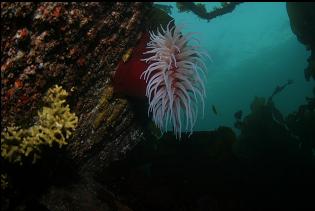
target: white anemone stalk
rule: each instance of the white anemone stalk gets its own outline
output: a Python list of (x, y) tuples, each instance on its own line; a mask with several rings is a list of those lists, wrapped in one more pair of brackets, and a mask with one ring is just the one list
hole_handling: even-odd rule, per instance
[(161, 33), (158, 29), (156, 34), (150, 31), (150, 41), (147, 45), (148, 50), (143, 54), (150, 54), (148, 58), (143, 59), (149, 66), (140, 77), (147, 81), (146, 95), (149, 101), (148, 116), (151, 112), (155, 123), (163, 132), (167, 131), (168, 125), (171, 122), (175, 135), (180, 138), (183, 130), (188, 131), (192, 134), (194, 126), (196, 122), (198, 114), (198, 105), (201, 101), (203, 114), (204, 116), (204, 103), (206, 95), (204, 81), (206, 78), (206, 66), (202, 59), (206, 58), (210, 58), (207, 53), (201, 50), (199, 46), (192, 46), (187, 42), (197, 39), (192, 38), (192, 32), (184, 35), (180, 32), (180, 27), (174, 26), (170, 28), (171, 20), (165, 30), (161, 25)]

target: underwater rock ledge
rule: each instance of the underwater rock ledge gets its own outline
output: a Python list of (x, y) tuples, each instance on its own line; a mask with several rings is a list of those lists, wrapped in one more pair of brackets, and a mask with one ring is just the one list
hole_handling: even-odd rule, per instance
[[(1, 69), (1, 102), (2, 126), (6, 127), (12, 124), (27, 127), (36, 121), (33, 117), (42, 106), (43, 102), (42, 97), (52, 85), (57, 84), (69, 92), (70, 109), (79, 117), (79, 124), (76, 130), (76, 134), (84, 134), (84, 137), (76, 135), (70, 142), (69, 149), (80, 151), (78, 144), (86, 137), (91, 137), (91, 130), (86, 130), (86, 125), (93, 125), (93, 119), (89, 120), (91, 111), (96, 116), (99, 111), (95, 111), (101, 97), (107, 90), (103, 90), (105, 86), (110, 87), (111, 75), (126, 49), (134, 46), (137, 39), (143, 29), (144, 15), (152, 4), (119, 2), (105, 3), (98, 2), (93, 3), (14, 3), (1, 2), (2, 35), (1, 44), (2, 48)], [(114, 119), (110, 123), (128, 119), (132, 121), (128, 103), (110, 95), (111, 100), (100, 106), (106, 106), (102, 110), (111, 110)], [(78, 153), (74, 152), (74, 157), (78, 160)], [(102, 125), (93, 131), (101, 130)], [(99, 138), (106, 134), (98, 134)]]
[[(78, 125), (72, 138), (68, 140), (68, 145), (62, 153), (77, 167), (80, 180), (69, 189), (63, 188), (51, 189), (43, 197), (42, 203), (51, 210), (62, 210), (66, 207), (75, 207), (80, 204), (78, 200), (75, 187), (88, 186), (95, 183), (91, 175), (110, 164), (112, 161), (121, 159), (139, 142), (143, 139), (143, 130), (141, 125), (137, 120), (129, 101), (123, 97), (118, 97), (113, 94), (111, 84), (113, 72), (127, 49), (134, 47), (142, 32), (149, 17), (145, 16), (151, 11), (152, 3), (126, 2), (57, 3), (53, 2), (33, 3), (17, 3), (1, 2), (1, 50), (2, 54), (1, 61), (1, 122), (2, 126), (1, 130), (12, 125), (27, 128), (36, 123), (36, 114), (44, 106), (43, 98), (48, 89), (56, 84), (60, 86), (70, 94), (67, 100), (71, 109), (79, 118)], [(58, 194), (61, 196), (70, 195), (72, 203), (66, 205), (66, 198), (59, 198), (58, 203), (54, 199)], [(104, 202), (103, 206), (115, 208), (119, 205), (108, 205)], [(67, 174), (67, 172), (53, 172), (58, 175)], [(88, 189), (93, 196), (94, 188)]]
[(307, 61), (308, 61), (308, 67), (306, 67), (304, 71), (305, 78), (308, 82), (311, 77), (315, 81), (315, 26), (314, 28), (315, 22), (315, 12), (314, 10), (315, 6), (314, 2), (301, 3), (297, 2), (287, 2), (286, 5), (287, 10), (290, 21), (291, 28), (293, 32), (297, 37), (298, 40), (306, 46), (306, 49), (311, 51), (311, 54)]

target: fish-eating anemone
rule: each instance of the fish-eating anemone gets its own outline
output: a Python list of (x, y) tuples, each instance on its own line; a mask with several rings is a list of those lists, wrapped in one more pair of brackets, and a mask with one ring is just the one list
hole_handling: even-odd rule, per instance
[[(148, 115), (152, 114), (153, 120), (163, 133), (168, 130), (168, 125), (171, 124), (175, 134), (180, 140), (182, 131), (189, 131), (191, 135), (198, 115), (198, 105), (201, 101), (203, 113), (204, 113), (204, 98), (206, 97), (204, 81), (206, 78), (205, 74), (207, 70), (206, 66), (203, 60), (206, 57), (210, 58), (207, 53), (201, 50), (200, 46), (196, 45), (189, 45), (188, 42), (192, 40), (197, 40), (192, 37), (193, 33), (189, 33), (184, 35), (181, 32), (181, 27), (177, 27), (171, 20), (165, 28), (161, 27), (161, 31), (158, 29), (156, 33), (150, 32), (143, 35), (130, 60), (125, 63), (121, 63), (118, 68), (115, 77), (116, 90), (124, 91), (128, 95), (141, 97), (145, 95), (149, 101)], [(140, 78), (145, 80), (139, 82)], [(147, 58), (142, 58), (147, 55)]]

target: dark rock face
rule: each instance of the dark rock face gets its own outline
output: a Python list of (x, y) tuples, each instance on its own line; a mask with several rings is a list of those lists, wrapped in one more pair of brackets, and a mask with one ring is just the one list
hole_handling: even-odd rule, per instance
[(311, 50), (311, 55), (308, 59), (309, 66), (304, 70), (306, 80), (310, 80), (311, 76), (315, 81), (315, 23), (315, 3), (313, 2), (304, 3), (296, 2), (289, 2), (286, 3), (288, 15), (289, 15), (291, 27), (292, 30), (296, 35), (299, 41), (305, 45), (308, 50)]
[[(144, 15), (150, 8), (151, 4), (135, 3), (104, 3), (99, 2), (93, 3), (49, 3), (1, 3), (2, 34), (1, 41), (1, 117), (2, 129), (12, 124), (23, 127), (27, 127), (35, 121), (37, 112), (43, 105), (42, 96), (53, 84), (59, 84), (70, 93), (68, 100), (71, 110), (75, 112), (80, 119), (76, 134), (84, 134), (84, 137), (79, 137), (75, 135), (73, 143), (79, 142), (85, 137), (89, 137), (92, 131), (96, 133), (95, 139), (101, 139), (106, 133), (113, 137), (115, 133), (110, 134), (110, 128), (117, 132), (133, 124), (134, 116), (127, 101), (116, 97), (109, 91), (113, 72), (118, 62), (127, 49), (134, 46), (137, 40), (144, 29)], [(98, 127), (92, 130), (88, 128), (95, 123), (98, 118)], [(103, 122), (103, 118), (110, 118), (109, 122)], [(76, 150), (80, 149), (71, 145), (69, 148)], [(101, 103), (98, 98), (104, 99)], [(91, 142), (97, 142), (92, 138)]]
[[(133, 109), (129, 101), (122, 97), (118, 97), (113, 94), (111, 84), (112, 76), (118, 63), (127, 49), (134, 47), (145, 28), (146, 15), (151, 8), (152, 3), (106, 2), (82, 3), (17, 3), (1, 2), (1, 9), (1, 130), (12, 124), (22, 127), (28, 127), (36, 121), (37, 111), (43, 107), (42, 99), (47, 90), (55, 84), (62, 86), (69, 94), (67, 101), (71, 109), (79, 118), (79, 123), (75, 133), (66, 149), (52, 152), (43, 152), (43, 161), (33, 166), (25, 166), (21, 168), (9, 166), (6, 170), (12, 175), (28, 173), (23, 180), (16, 178), (9, 179), (12, 185), (21, 188), (13, 194), (13, 200), (6, 201), (7, 209), (15, 209), (19, 206), (28, 209), (32, 208), (29, 204), (42, 203), (46, 207), (52, 210), (63, 210), (69, 208), (77, 210), (94, 210), (98, 206), (98, 210), (111, 210), (123, 205), (107, 194), (104, 200), (99, 201), (93, 174), (114, 161), (121, 159), (138, 143), (143, 139), (142, 127), (136, 119)], [(62, 184), (68, 187), (50, 187), (51, 183), (56, 183), (55, 178), (64, 179), (68, 177)], [(89, 207), (88, 201), (95, 202), (95, 207)], [(19, 182), (26, 182), (29, 178), (28, 184), (23, 184), (19, 186)], [(45, 195), (35, 189), (45, 190)], [(66, 163), (71, 166), (66, 167), (59, 164)], [(20, 197), (18, 205), (13, 201)], [(101, 195), (106, 195), (104, 191), (100, 189)], [(71, 180), (73, 171), (75, 179)], [(46, 176), (41, 177), (39, 171)], [(45, 188), (39, 186), (44, 184)], [(56, 201), (56, 197), (61, 200)]]
[[(140, 3), (1, 3), (1, 29), (2, 33), (1, 42), (1, 81), (2, 85), (1, 92), (1, 102), (2, 126), (6, 126), (13, 122), (18, 125), (28, 125), (40, 106), (41, 98), (48, 88), (57, 83), (71, 93), (72, 106), (76, 113), (88, 112), (93, 106), (85, 101), (82, 104), (82, 98), (92, 98), (90, 90), (95, 93), (94, 89), (101, 88), (110, 79), (109, 74), (120, 59), (125, 49), (134, 45), (137, 37), (141, 31), (142, 13), (146, 6)], [(81, 105), (86, 104), (85, 108)]]

